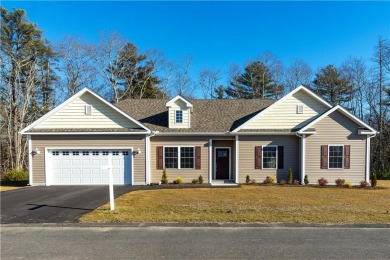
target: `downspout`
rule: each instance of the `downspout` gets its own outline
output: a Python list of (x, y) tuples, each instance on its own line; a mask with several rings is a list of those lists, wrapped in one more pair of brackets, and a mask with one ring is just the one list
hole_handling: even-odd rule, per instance
[(303, 134), (296, 133), (297, 136), (301, 138), (301, 144), (300, 146), (301, 150), (300, 171), (300, 183), (303, 184), (304, 184), (305, 171), (305, 167), (306, 151), (306, 136), (307, 135)]
[(370, 139), (376, 136), (377, 133), (376, 133), (372, 135), (367, 135), (366, 146), (366, 177), (365, 175), (366, 182), (369, 182), (370, 178), (370, 155)]
[(151, 171), (150, 152), (150, 138), (154, 136), (160, 132), (158, 131), (151, 131), (151, 134), (147, 135), (146, 134), (145, 145), (145, 164), (146, 184), (149, 185), (150, 185), (151, 181)]

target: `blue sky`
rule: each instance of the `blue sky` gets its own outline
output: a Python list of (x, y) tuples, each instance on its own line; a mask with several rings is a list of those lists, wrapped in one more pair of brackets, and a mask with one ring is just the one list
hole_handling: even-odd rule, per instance
[(194, 77), (199, 70), (205, 67), (226, 72), (233, 63), (242, 65), (268, 50), (278, 56), (285, 66), (294, 58), (300, 58), (309, 63), (314, 70), (329, 64), (338, 65), (350, 56), (360, 57), (370, 60), (379, 35), (386, 39), (390, 39), (390, 1), (374, 2), (310, 2), (306, 1), (296, 2), (144, 2), (130, 2), (126, 1), (112, 2), (101, 1), (97, 2), (87, 1), (49, 2), (3, 1), (2, 6), (10, 10), (14, 7), (26, 10), (29, 20), (37, 24), (40, 29), (44, 30), (44, 36), (54, 43), (66, 35), (84, 35), (87, 40), (96, 40), (101, 31), (115, 31), (120, 33), (142, 50), (151, 49), (162, 49), (167, 58), (175, 60), (181, 57), (191, 55), (193, 59), (192, 73)]

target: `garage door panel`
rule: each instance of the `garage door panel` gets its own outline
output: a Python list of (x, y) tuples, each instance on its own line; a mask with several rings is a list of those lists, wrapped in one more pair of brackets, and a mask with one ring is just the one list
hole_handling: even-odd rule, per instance
[(98, 185), (104, 184), (108, 184), (108, 169), (102, 169), (102, 166), (107, 166), (109, 163), (108, 157), (112, 159), (112, 168), (114, 184), (131, 184), (131, 159), (132, 161), (131, 151), (115, 150), (96, 150), (98, 149), (84, 150), (71, 149), (73, 150), (49, 150), (49, 154), (51, 154), (51, 182), (55, 185), (71, 185), (94, 184)]

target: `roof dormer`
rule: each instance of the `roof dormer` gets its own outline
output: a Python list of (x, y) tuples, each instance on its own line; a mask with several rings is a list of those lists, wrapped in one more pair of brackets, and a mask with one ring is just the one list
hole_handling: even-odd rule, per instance
[(177, 96), (166, 103), (166, 107), (168, 108), (168, 127), (171, 128), (190, 128), (190, 121), (191, 113), (193, 109), (193, 105), (188, 101), (179, 95)]

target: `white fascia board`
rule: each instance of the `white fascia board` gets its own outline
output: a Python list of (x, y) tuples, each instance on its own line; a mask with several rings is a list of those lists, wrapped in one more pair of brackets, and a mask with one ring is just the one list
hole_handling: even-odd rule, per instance
[(150, 131), (146, 132), (32, 132), (26, 133), (24, 134), (33, 135), (147, 135), (151, 133)]
[(296, 132), (234, 132), (236, 133), (232, 133), (232, 135), (296, 135)]
[(156, 131), (155, 136), (230, 136), (230, 132), (159, 132), (157, 133)]
[(329, 108), (333, 107), (327, 102), (305, 87), (301, 85), (302, 86), (300, 86), (293, 90), (282, 98), (266, 108), (247, 121), (243, 124), (238, 127), (231, 132), (237, 132), (250, 123), (261, 116), (263, 114), (272, 109), (281, 103), (286, 99), (294, 94), (299, 91), (302, 90), (304, 91), (315, 99)]
[(174, 105), (175, 102), (179, 99), (181, 100), (186, 104), (187, 108), (192, 108), (193, 106), (190, 102), (183, 98), (183, 97), (179, 95), (177, 96), (166, 103), (166, 107), (170, 107)]
[(119, 113), (145, 130), (150, 132), (150, 129), (149, 129), (145, 126), (130, 116), (129, 115), (107, 101), (99, 95), (93, 91), (87, 88), (84, 88), (78, 92), (58, 106), (37, 120), (32, 123), (28, 126), (20, 131), (20, 134), (26, 134), (24, 133), (42, 122), (52, 115), (78, 98), (87, 92), (89, 93)]
[(306, 129), (310, 128), (311, 127), (335, 111), (338, 110), (347, 117), (356, 123), (370, 130), (370, 133), (367, 134), (370, 134), (377, 133), (377, 131), (349, 112), (345, 109), (339, 105), (337, 105), (310, 123), (300, 130), (299, 133), (304, 133)]

